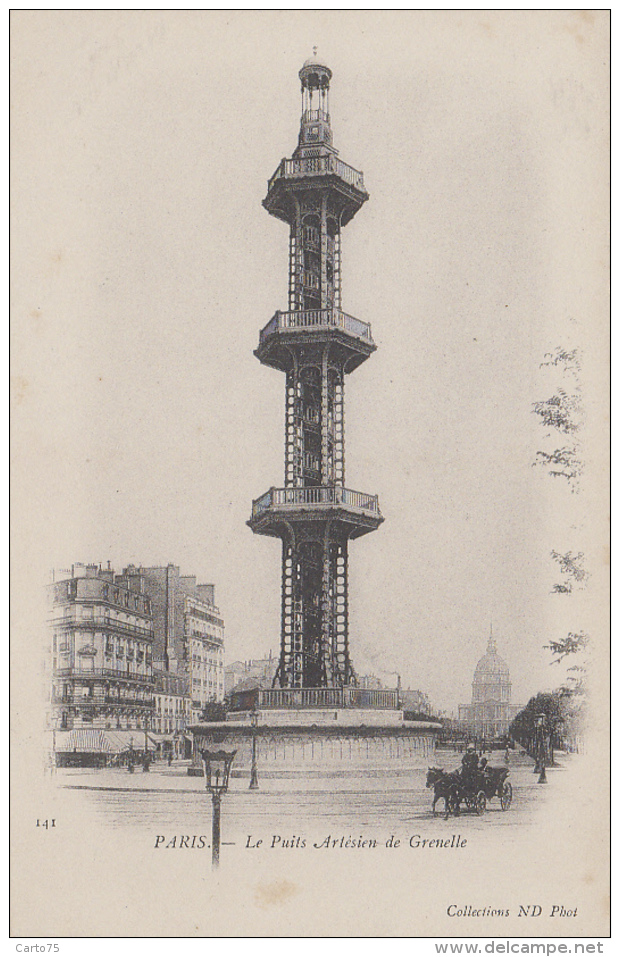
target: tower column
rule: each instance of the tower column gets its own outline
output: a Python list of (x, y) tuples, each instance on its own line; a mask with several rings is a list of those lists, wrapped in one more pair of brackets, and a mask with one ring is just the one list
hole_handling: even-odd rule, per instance
[(327, 276), (328, 256), (327, 221), (327, 194), (324, 192), (321, 197), (321, 216), (320, 233), (321, 255), (321, 309), (327, 309), (333, 306), (333, 298), (330, 298), (329, 294)]
[(329, 464), (329, 389), (328, 367), (329, 346), (324, 346), (323, 353), (321, 359), (321, 484), (327, 487), (330, 483)]

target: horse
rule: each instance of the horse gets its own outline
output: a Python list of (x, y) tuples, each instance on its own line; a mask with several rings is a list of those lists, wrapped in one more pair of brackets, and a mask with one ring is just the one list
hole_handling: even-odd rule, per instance
[(429, 768), (426, 781), (426, 788), (434, 787), (434, 796), (432, 806), (432, 812), (435, 817), (436, 813), (435, 809), (437, 801), (441, 798), (444, 798), (445, 808), (445, 818), (449, 816), (450, 810), (459, 811), (460, 789), (460, 778), (458, 772), (446, 772), (442, 769), (436, 768)]

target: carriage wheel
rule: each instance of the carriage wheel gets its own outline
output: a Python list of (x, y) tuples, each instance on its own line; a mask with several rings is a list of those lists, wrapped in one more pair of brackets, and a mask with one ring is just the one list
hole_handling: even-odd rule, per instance
[(512, 787), (510, 783), (506, 782), (503, 787), (502, 791), (500, 795), (500, 802), (502, 810), (505, 811), (510, 807), (512, 800)]
[(479, 791), (476, 796), (475, 803), (475, 810), (478, 815), (482, 815), (486, 809), (486, 796), (484, 791)]

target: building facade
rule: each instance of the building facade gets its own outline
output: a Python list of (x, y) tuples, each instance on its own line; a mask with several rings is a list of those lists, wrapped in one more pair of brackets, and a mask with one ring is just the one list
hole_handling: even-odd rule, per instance
[(190, 723), (197, 720), (206, 705), (224, 700), (224, 623), (215, 602), (215, 589), (213, 584), (199, 584), (195, 576), (181, 576), (179, 566), (169, 564), (165, 566), (130, 568), (126, 572), (144, 579), (146, 593), (151, 601), (154, 629), (153, 660), (158, 671), (184, 681), (188, 703)]
[(479, 740), (488, 742), (495, 739), (504, 737), (508, 734), (511, 722), (522, 706), (511, 704), (511, 685), (508, 665), (497, 653), (496, 643), (491, 634), (489, 638), (486, 653), (477, 663), (472, 684), (472, 702), (468, 705), (459, 705), (459, 723), (466, 728), (471, 736)]
[(56, 572), (50, 590), (51, 604), (52, 724), (57, 730), (96, 729), (145, 730), (151, 726), (155, 707), (152, 656), (154, 634), (150, 600), (144, 589), (144, 580), (137, 575), (129, 584), (111, 568), (103, 569), (98, 565), (74, 564), (70, 571)]
[(153, 723), (153, 731), (168, 738), (181, 736), (185, 730), (191, 723), (191, 701), (188, 691), (188, 682), (184, 676), (176, 675), (158, 668), (154, 668), (155, 688), (155, 705)]

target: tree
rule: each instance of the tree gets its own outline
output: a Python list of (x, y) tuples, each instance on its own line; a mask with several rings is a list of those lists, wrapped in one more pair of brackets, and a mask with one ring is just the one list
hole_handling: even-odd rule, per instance
[[(546, 354), (541, 366), (558, 372), (560, 380), (550, 398), (533, 403), (533, 412), (546, 432), (547, 447), (537, 451), (534, 464), (543, 467), (552, 478), (565, 478), (572, 493), (577, 493), (583, 470), (580, 447), (577, 437), (584, 420), (580, 383), (581, 359), (579, 351), (557, 347), (554, 352)], [(568, 668), (569, 675), (565, 683), (556, 691), (535, 696), (513, 721), (514, 735), (530, 750), (535, 743), (536, 715), (545, 714), (545, 722), (552, 749), (559, 739), (560, 733), (575, 732), (582, 719), (585, 707), (586, 650), (589, 636), (583, 631), (574, 631), (559, 639), (550, 641), (545, 647), (552, 652), (552, 664), (558, 664), (569, 657), (576, 662)], [(559, 567), (560, 579), (554, 583), (551, 590), (553, 594), (569, 595), (585, 587), (589, 576), (584, 566), (585, 557), (582, 551), (559, 552), (553, 549), (549, 554)]]
[(545, 438), (553, 440), (551, 445), (555, 445), (554, 432), (566, 438), (562, 445), (539, 450), (532, 464), (544, 467), (550, 476), (564, 478), (573, 492), (577, 491), (584, 464), (580, 457), (580, 447), (576, 437), (583, 423), (583, 410), (581, 398), (581, 386), (579, 376), (581, 365), (578, 350), (568, 351), (558, 346), (554, 353), (547, 353), (541, 367), (553, 367), (559, 369), (565, 383), (557, 387), (551, 398), (534, 402), (532, 411), (539, 417), (540, 423), (547, 430)]
[(565, 478), (572, 489), (576, 489), (583, 471), (583, 464), (579, 456), (576, 444), (555, 449), (551, 453), (540, 450), (536, 452), (536, 459), (533, 464), (541, 465), (547, 469), (549, 476)]
[[(569, 675), (564, 685), (559, 689), (566, 695), (575, 698), (574, 708), (579, 710), (580, 717), (585, 713), (586, 678), (587, 674), (587, 652), (589, 641), (589, 635), (582, 631), (577, 633), (569, 632), (566, 637), (557, 642), (551, 642), (546, 647), (551, 651), (553, 656), (552, 664), (558, 664), (569, 656), (576, 656), (575, 663), (568, 668)], [(579, 703), (576, 699), (583, 699)]]
[(545, 715), (545, 733), (546, 737), (545, 746), (549, 746), (549, 763), (554, 764), (554, 749), (563, 746), (563, 731), (567, 718), (566, 695), (562, 688), (552, 692), (541, 692), (530, 699), (524, 709), (517, 714), (510, 727), (510, 734), (524, 746), (530, 756), (535, 757), (535, 751), (538, 743), (537, 732), (539, 715)]
[(589, 640), (589, 636), (584, 632), (575, 633), (569, 632), (567, 636), (558, 642), (552, 642), (544, 647), (550, 649), (554, 658), (553, 663), (558, 663), (564, 659), (567, 655), (583, 652), (587, 647)]
[(205, 704), (199, 718), (199, 722), (205, 722), (203, 723), (225, 721), (227, 712), (226, 704), (222, 702), (214, 702), (216, 701)]
[(551, 556), (560, 566), (561, 573), (563, 577), (562, 582), (554, 584), (552, 591), (554, 593), (569, 594), (577, 587), (584, 587), (585, 583), (589, 577), (589, 573), (583, 568), (584, 556), (584, 552), (579, 552), (574, 554), (570, 551), (563, 554), (552, 549)]

